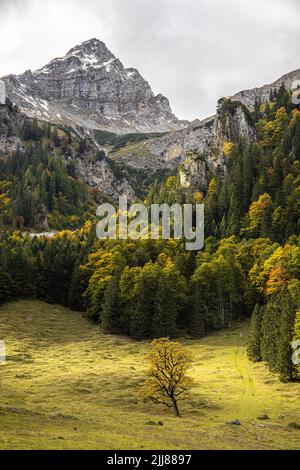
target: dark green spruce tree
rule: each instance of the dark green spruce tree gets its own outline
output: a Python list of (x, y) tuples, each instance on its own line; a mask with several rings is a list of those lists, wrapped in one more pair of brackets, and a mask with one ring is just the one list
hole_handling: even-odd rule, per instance
[(281, 310), (277, 351), (278, 351), (277, 358), (277, 370), (280, 375), (280, 379), (285, 382), (293, 380), (296, 373), (292, 360), (292, 355), (293, 353), (291, 345), (293, 337), (296, 313), (296, 309), (287, 293), (282, 293), (280, 300), (280, 310)]
[(254, 362), (258, 362), (262, 360), (261, 351), (261, 339), (262, 317), (262, 310), (259, 304), (257, 304), (254, 311), (252, 316), (249, 334), (248, 342), (247, 347), (248, 358)]
[(118, 334), (122, 333), (121, 329), (120, 320), (121, 305), (120, 298), (120, 289), (119, 284), (121, 275), (121, 271), (118, 269), (108, 284), (104, 296), (104, 300), (101, 318), (102, 318), (102, 327), (104, 332), (110, 334)]
[(0, 269), (0, 304), (2, 304), (12, 299), (12, 279), (10, 275), (1, 268)]
[(189, 295), (190, 301), (188, 307), (189, 312), (187, 329), (188, 333), (194, 337), (201, 337), (205, 336), (206, 329), (205, 325), (205, 321), (207, 313), (207, 308), (202, 301), (200, 289), (198, 288), (197, 283), (193, 283), (191, 290), (190, 297)]
[(273, 296), (275, 297), (263, 308), (262, 315), (261, 338), (261, 353), (263, 361), (267, 363), (272, 370), (277, 370), (277, 352), (279, 332), (280, 316), (281, 312), (277, 300), (277, 296)]

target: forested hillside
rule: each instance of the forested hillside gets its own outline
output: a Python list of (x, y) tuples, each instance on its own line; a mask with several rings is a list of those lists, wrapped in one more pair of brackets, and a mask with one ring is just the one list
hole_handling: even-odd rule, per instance
[(79, 178), (75, 166), (76, 158), (100, 158), (100, 153), (94, 152), (91, 143), (68, 129), (59, 128), (38, 120), (27, 118), (19, 113), (18, 109), (8, 102), (6, 106), (0, 106), (0, 130), (1, 136), (0, 157), (0, 173), (1, 177), (0, 186), (1, 203), (0, 210), (0, 222), (7, 230), (18, 229), (77, 228), (86, 220), (91, 218), (95, 211), (96, 202), (101, 200), (101, 195), (84, 184)]
[[(292, 363), (292, 341), (299, 338), (300, 280), (300, 239), (299, 235), (300, 193), (300, 111), (292, 104), (291, 94), (281, 87), (266, 105), (257, 101), (255, 110), (247, 116), (256, 130), (256, 139), (251, 143), (241, 142), (234, 144), (229, 141), (225, 143), (226, 167), (211, 176), (207, 192), (198, 187), (181, 188), (179, 175), (168, 177), (163, 183), (157, 182), (149, 190), (145, 203), (205, 202), (206, 212), (206, 248), (199, 253), (187, 252), (180, 241), (96, 241), (95, 228), (91, 221), (75, 232), (64, 231), (49, 239), (32, 238), (19, 232), (9, 230), (2, 234), (0, 242), (0, 301), (4, 302), (10, 299), (33, 297), (86, 311), (91, 320), (102, 324), (104, 332), (126, 335), (139, 339), (167, 336), (204, 336), (214, 330), (226, 328), (239, 318), (253, 316), (248, 351), (251, 358), (256, 361), (263, 360), (285, 380), (296, 379), (299, 372)], [(34, 220), (37, 201), (43, 204), (57, 225), (67, 220), (70, 228), (86, 220), (89, 208), (93, 206), (87, 190), (72, 174), (72, 169), (64, 165), (54, 153), (36, 145), (20, 157), (19, 152), (1, 163), (1, 172), (5, 177), (1, 184), (1, 216), (6, 225), (15, 228), (31, 225)], [(57, 140), (57, 148), (69, 144), (65, 139)], [(17, 226), (13, 221), (16, 215), (20, 218)], [(228, 110), (236, 104), (227, 102)]]

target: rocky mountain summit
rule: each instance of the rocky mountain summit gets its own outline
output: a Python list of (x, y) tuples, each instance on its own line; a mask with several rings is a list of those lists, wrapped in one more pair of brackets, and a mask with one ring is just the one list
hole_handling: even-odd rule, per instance
[(271, 92), (280, 88), (282, 84), (284, 85), (287, 90), (291, 91), (295, 89), (300, 83), (300, 69), (298, 69), (281, 77), (281, 78), (270, 84), (265, 85), (261, 87), (257, 87), (252, 89), (239, 92), (232, 96), (232, 99), (242, 102), (251, 111), (254, 107), (256, 99), (258, 99), (263, 103), (267, 102), (270, 98)]
[(27, 115), (59, 124), (88, 129), (98, 129), (111, 131), (120, 134), (132, 132), (161, 132), (172, 131), (185, 127), (187, 123), (177, 119), (172, 112), (168, 99), (160, 94), (155, 96), (150, 86), (135, 68), (125, 68), (120, 60), (107, 48), (105, 44), (97, 39), (92, 39), (72, 48), (64, 57), (55, 59), (42, 68), (34, 72), (28, 70), (20, 76), (10, 75), (2, 78), (6, 84), (8, 97)]

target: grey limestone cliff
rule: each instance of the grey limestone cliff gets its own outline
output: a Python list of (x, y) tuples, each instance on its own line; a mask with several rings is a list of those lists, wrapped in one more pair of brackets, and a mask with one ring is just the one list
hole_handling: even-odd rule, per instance
[(155, 96), (149, 84), (135, 68), (125, 68), (120, 60), (111, 53), (104, 43), (95, 38), (71, 49), (64, 57), (55, 59), (42, 68), (33, 72), (29, 70), (19, 76), (13, 75), (3, 77), (7, 87), (7, 93), (10, 99), (18, 105), (22, 111), (28, 115), (60, 124), (91, 129), (101, 129), (118, 133), (141, 132), (162, 132), (176, 130), (184, 127), (186, 123), (178, 120), (172, 112), (168, 99), (160, 94)]

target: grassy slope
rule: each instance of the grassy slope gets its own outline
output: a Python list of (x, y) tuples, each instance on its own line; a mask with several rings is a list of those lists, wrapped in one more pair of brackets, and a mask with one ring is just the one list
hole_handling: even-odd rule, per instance
[[(288, 428), (288, 423), (300, 420), (299, 400), (300, 384), (282, 384), (262, 365), (253, 365), (246, 359), (245, 348), (247, 325), (238, 326), (231, 330), (199, 341), (184, 341), (194, 354), (194, 364), (191, 372), (197, 381), (190, 404), (182, 409), (184, 418), (176, 419), (165, 409), (140, 402), (139, 389), (142, 383), (149, 343), (136, 343), (126, 339), (103, 335), (97, 326), (91, 325), (79, 314), (58, 306), (50, 306), (40, 302), (28, 301), (9, 304), (0, 308), (0, 339), (6, 340), (8, 359), (6, 365), (0, 365), (0, 448), (5, 449), (144, 449), (221, 449), (295, 449), (300, 447), (300, 431)], [(149, 420), (160, 420), (164, 422), (164, 427), (146, 425)], [(236, 418), (241, 420), (242, 426), (230, 426), (225, 422)], [(260, 421), (256, 418), (263, 413), (267, 413), (271, 419), (267, 421)]]

